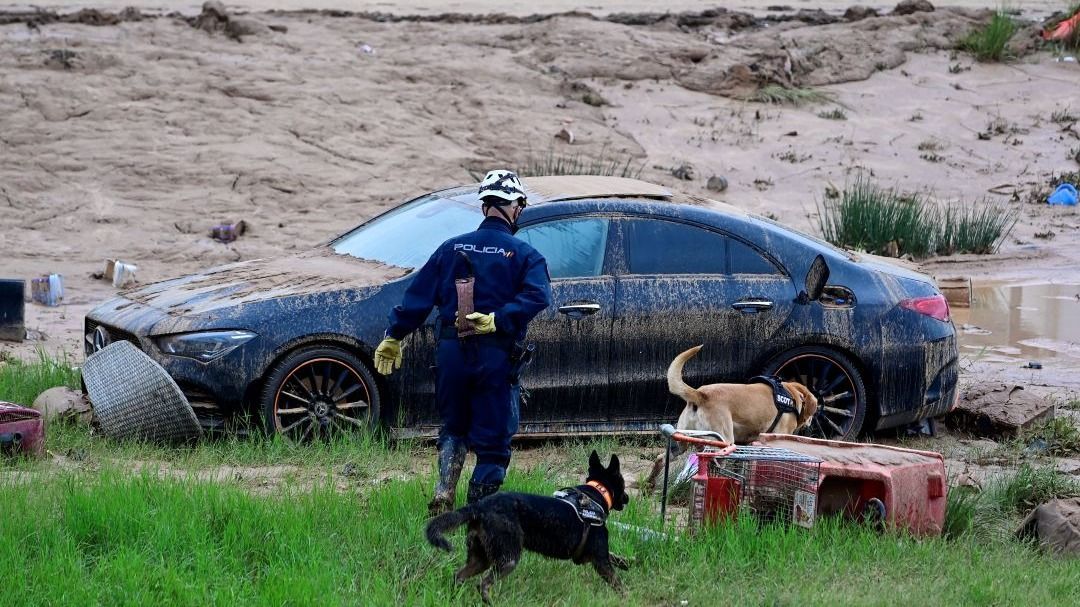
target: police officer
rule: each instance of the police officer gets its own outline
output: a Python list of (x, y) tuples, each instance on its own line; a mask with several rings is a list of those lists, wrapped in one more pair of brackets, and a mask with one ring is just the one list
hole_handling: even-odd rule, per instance
[[(390, 326), (375, 353), (376, 370), (385, 375), (401, 364), (401, 341), (424, 322), (434, 305), (438, 310), (436, 403), (442, 423), (438, 440), (438, 479), (428, 511), (433, 515), (453, 509), (456, 487), (467, 450), (471, 449), (477, 457), (467, 496), (469, 504), (497, 491), (503, 480), (511, 457), (510, 440), (518, 428), (517, 393), (511, 386), (514, 346), (524, 340), (528, 323), (551, 303), (550, 282), (545, 258), (528, 244), (514, 237), (517, 219), (526, 205), (526, 194), (515, 172), (497, 169), (488, 173), (478, 189), (485, 218), (477, 230), (446, 240), (418, 272), (399, 305), (389, 314)], [(473, 312), (461, 315), (457, 281), (471, 278)]]

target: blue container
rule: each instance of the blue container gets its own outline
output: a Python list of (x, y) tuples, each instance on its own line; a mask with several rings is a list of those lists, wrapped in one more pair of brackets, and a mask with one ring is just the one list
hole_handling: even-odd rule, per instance
[(18, 279), (0, 279), (0, 340), (21, 341), (25, 338), (24, 314), (25, 306), (25, 281)]

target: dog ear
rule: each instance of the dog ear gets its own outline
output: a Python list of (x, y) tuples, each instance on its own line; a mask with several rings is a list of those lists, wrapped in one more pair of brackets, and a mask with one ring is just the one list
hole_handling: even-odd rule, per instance
[(612, 472), (618, 472), (620, 468), (620, 462), (617, 454), (612, 454), (609, 465), (608, 465), (607, 469)]
[(595, 449), (591, 453), (589, 460), (589, 467), (590, 471), (595, 470), (602, 470), (603, 466)]

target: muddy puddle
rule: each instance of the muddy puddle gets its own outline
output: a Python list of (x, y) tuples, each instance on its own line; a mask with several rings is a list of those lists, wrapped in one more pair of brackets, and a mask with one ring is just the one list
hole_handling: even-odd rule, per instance
[(987, 361), (1016, 361), (1020, 366), (1029, 362), (1059, 367), (1080, 368), (1080, 284), (1035, 284), (1031, 285), (996, 285), (974, 286), (971, 308), (953, 308), (952, 315), (958, 331), (962, 356)]

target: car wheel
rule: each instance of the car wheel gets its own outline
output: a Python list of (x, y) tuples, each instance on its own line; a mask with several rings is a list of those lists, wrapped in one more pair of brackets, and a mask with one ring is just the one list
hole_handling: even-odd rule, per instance
[(796, 381), (806, 386), (818, 398), (819, 407), (816, 415), (804, 431), (813, 437), (837, 440), (853, 440), (861, 430), (867, 407), (867, 398), (865, 386), (860, 374), (847, 356), (826, 347), (806, 346), (786, 352), (766, 365), (765, 373), (779, 376), (783, 381)]
[(262, 407), (264, 423), (269, 434), (279, 433), (289, 439), (300, 442), (320, 438), (343, 432), (370, 432), (378, 427), (380, 416), (380, 400), (374, 377), (368, 367), (354, 355), (343, 349), (331, 346), (307, 346), (292, 352), (274, 366), (267, 375), (262, 392)]

